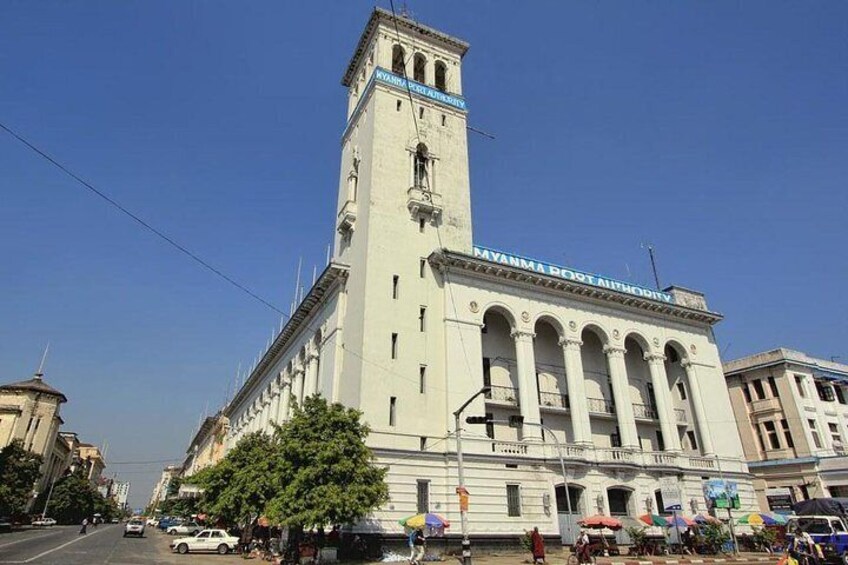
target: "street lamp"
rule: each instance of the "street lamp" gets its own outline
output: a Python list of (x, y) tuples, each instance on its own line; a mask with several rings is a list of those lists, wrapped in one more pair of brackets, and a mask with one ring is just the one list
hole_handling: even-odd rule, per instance
[[(458, 477), (458, 482), (457, 493), (465, 491), (461, 437), (461, 429), (460, 417), (465, 408), (480, 395), (490, 393), (491, 386), (484, 386), (469, 398), (453, 413), (455, 418), (456, 449), (457, 453)], [(462, 539), (462, 549), (463, 565), (471, 565), (471, 547), (468, 535), (467, 506), (461, 502), (460, 507)]]

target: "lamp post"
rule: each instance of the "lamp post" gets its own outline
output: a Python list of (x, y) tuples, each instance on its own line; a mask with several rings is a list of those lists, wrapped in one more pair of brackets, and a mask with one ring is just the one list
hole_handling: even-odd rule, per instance
[[(486, 394), (491, 390), (491, 386), (484, 386), (469, 398), (454, 412), (456, 445), (458, 473), (458, 492), (465, 490), (463, 463), (461, 437), (461, 424), (460, 419), (462, 413), (467, 406), (481, 394)], [(460, 504), (461, 525), (462, 539), (462, 557), (463, 565), (471, 565), (471, 547), (468, 535), (468, 530), (467, 509), (464, 504)]]

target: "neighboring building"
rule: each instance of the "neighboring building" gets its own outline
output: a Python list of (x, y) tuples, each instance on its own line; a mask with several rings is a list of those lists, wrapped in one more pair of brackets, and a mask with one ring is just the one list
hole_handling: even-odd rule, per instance
[(816, 497), (848, 497), (848, 457), (845, 450), (848, 430), (848, 365), (811, 357), (802, 352), (781, 348), (724, 363), (724, 371), (736, 421), (749, 468), (756, 478), (754, 484), (761, 510), (783, 510), (787, 505), (787, 498), (794, 502)]
[(83, 468), (85, 476), (91, 481), (93, 485), (98, 485), (106, 466), (106, 463), (100, 451), (99, 447), (86, 443), (80, 443), (78, 447), (78, 456), (80, 464)]
[(120, 509), (126, 509), (128, 497), (130, 490), (130, 482), (126, 481), (116, 481), (111, 484), (111, 495)]
[(222, 459), (225, 453), (225, 441), (228, 429), (228, 422), (226, 417), (220, 412), (214, 416), (206, 417), (192, 440), (187, 451), (182, 473), (184, 477), (190, 477), (200, 470), (213, 465)]
[(60, 464), (59, 459), (66, 459), (67, 455), (57, 438), (60, 427), (63, 423), (60, 413), (60, 405), (68, 401), (65, 395), (49, 385), (43, 379), (43, 375), (40, 370), (31, 379), (0, 386), (0, 448), (4, 447), (16, 439), (22, 440), (25, 449), (41, 455), (43, 459), (39, 480), (35, 487), (35, 492), (39, 493), (48, 488)]
[[(661, 291), (473, 245), (468, 161), (466, 107), (460, 74), (467, 43), (379, 8), (373, 11), (342, 80), (349, 96), (347, 119), (341, 138), (341, 162), (334, 256), (224, 412), (230, 423), (228, 447), (253, 430), (266, 430), (290, 417), (291, 404), (315, 393), (361, 410), (372, 431), (368, 439), (379, 464), (387, 466), (391, 501), (356, 529), (400, 536), (398, 520), (419, 511), (436, 511), (459, 525), (456, 448), (453, 412), (486, 384), (491, 392), (472, 401), (463, 415), (488, 415), (495, 421), (485, 426), (466, 425), (463, 440), (472, 534), (512, 538), (537, 525), (545, 535), (566, 534), (566, 491), (553, 442), (539, 425), (549, 426), (564, 445), (574, 517), (597, 513), (635, 516), (661, 507), (660, 479), (676, 479), (685, 512), (704, 511), (703, 480), (724, 477), (737, 482), (744, 512), (756, 504), (726, 388), (711, 326), (722, 318), (708, 309), (703, 294), (675, 286)], [(512, 429), (504, 421), (519, 414), (525, 418), (521, 429)]]
[(163, 469), (160, 479), (154, 487), (150, 502), (150, 506), (154, 508), (160, 502), (168, 498), (168, 488), (173, 478), (180, 476), (182, 470), (181, 466), (172, 465)]

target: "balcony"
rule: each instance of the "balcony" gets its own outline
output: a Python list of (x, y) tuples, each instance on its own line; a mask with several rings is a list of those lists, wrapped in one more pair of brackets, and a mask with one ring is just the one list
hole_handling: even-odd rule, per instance
[(658, 415), (656, 410), (653, 406), (644, 404), (632, 403), (634, 415), (636, 419), (650, 420), (654, 420), (658, 419)]
[(518, 389), (513, 387), (491, 386), (491, 390), (485, 397), (487, 402), (492, 402), (501, 403), (513, 406), (519, 406), (518, 397)]
[(557, 392), (539, 392), (539, 402), (540, 408), (568, 409), (570, 408), (569, 399), (567, 394), (561, 394)]
[(432, 216), (434, 218), (440, 217), (442, 210), (442, 196), (438, 193), (423, 189), (424, 188), (414, 186), (408, 189), (408, 208), (414, 217), (420, 214)]
[(602, 398), (586, 398), (589, 414), (611, 415), (615, 414), (615, 407), (613, 403)]
[(353, 231), (357, 214), (357, 203), (351, 200), (347, 200), (338, 215), (337, 227), (337, 231), (342, 234)]

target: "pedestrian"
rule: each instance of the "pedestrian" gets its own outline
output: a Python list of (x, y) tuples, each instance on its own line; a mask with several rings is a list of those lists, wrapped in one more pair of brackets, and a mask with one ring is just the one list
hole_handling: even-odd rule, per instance
[(578, 557), (578, 563), (586, 563), (590, 562), (590, 542), (588, 534), (585, 530), (581, 530), (578, 535), (575, 545), (576, 552)]
[(538, 530), (535, 526), (531, 534), (531, 545), (533, 560), (536, 565), (544, 564), (545, 560), (545, 552), (544, 541)]
[(414, 564), (415, 554), (415, 550), (414, 541), (417, 533), (415, 529), (410, 529), (408, 535), (409, 558), (408, 560), (410, 564)]
[(424, 558), (425, 554), (425, 538), (422, 529), (418, 528), (415, 532), (415, 536), (413, 542), (414, 549), (412, 559), (411, 561), (412, 565), (420, 565)]
[(81, 528), (79, 532), (80, 535), (84, 535), (87, 534), (88, 519), (84, 517), (81, 524)]

